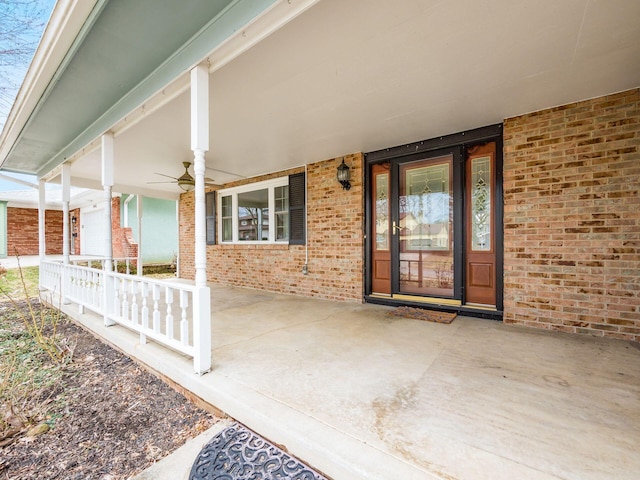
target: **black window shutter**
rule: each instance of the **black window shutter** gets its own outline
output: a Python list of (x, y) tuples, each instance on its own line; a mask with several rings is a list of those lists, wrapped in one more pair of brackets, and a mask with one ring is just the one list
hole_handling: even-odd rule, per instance
[(304, 245), (306, 240), (305, 201), (305, 172), (294, 174), (289, 176), (289, 244), (294, 245)]
[(206, 241), (207, 245), (212, 245), (216, 243), (216, 205), (215, 201), (216, 197), (216, 191), (206, 193)]

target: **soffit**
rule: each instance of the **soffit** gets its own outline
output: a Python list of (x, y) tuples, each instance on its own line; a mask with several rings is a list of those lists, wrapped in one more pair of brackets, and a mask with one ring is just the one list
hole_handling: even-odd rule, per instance
[[(2, 166), (3, 169), (31, 173), (41, 172), (47, 164), (59, 164), (69, 152), (69, 145), (83, 147), (78, 140), (86, 130), (92, 130), (93, 136), (100, 135), (123, 116), (191, 66), (201, 60), (211, 48), (211, 44), (187, 48), (203, 37), (220, 43), (274, 0), (251, 2), (240, 0), (164, 0), (160, 3), (154, 0), (109, 0), (98, 4), (90, 20), (92, 24), (71, 50), (71, 55), (62, 63)], [(225, 23), (218, 20), (240, 10), (244, 14), (239, 21), (237, 15)], [(110, 113), (109, 122), (100, 122)], [(114, 112), (114, 106), (121, 107)]]

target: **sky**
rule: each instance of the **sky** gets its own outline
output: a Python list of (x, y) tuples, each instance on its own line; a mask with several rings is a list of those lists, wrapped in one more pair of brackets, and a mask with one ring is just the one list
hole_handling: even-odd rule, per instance
[[(0, 0), (0, 131), (4, 125), (23, 80), (47, 21), (55, 4), (55, 0)], [(0, 178), (0, 191), (23, 190), (29, 188), (18, 184)], [(27, 175), (20, 175), (2, 172), (7, 175), (14, 176), (37, 184), (35, 177)], [(29, 47), (23, 50), (23, 54), (18, 55), (7, 53), (25, 45)]]

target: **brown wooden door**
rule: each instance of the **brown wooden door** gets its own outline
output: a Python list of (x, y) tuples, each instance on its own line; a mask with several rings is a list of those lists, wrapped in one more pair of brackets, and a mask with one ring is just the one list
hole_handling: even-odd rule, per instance
[(389, 196), (390, 188), (390, 163), (372, 165), (372, 186), (371, 193), (372, 217), (372, 260), (371, 264), (372, 282), (372, 293), (391, 294), (391, 249), (390, 200)]
[(491, 142), (486, 144), (473, 147), (467, 151), (465, 197), (466, 202), (465, 213), (466, 242), (465, 249), (465, 303), (487, 306), (496, 306), (496, 251), (495, 186), (496, 142)]

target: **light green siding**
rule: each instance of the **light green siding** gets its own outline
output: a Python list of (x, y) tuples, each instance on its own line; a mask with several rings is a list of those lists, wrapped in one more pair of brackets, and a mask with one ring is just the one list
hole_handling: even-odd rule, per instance
[[(171, 263), (178, 251), (178, 240), (177, 201), (143, 197), (142, 206), (142, 243), (141, 247), (143, 264)], [(129, 195), (124, 194), (121, 199), (121, 221), (124, 226), (125, 216), (125, 207), (128, 211), (128, 226), (132, 228), (134, 239), (139, 242), (137, 211), (137, 199), (133, 198), (126, 206), (125, 201)]]

